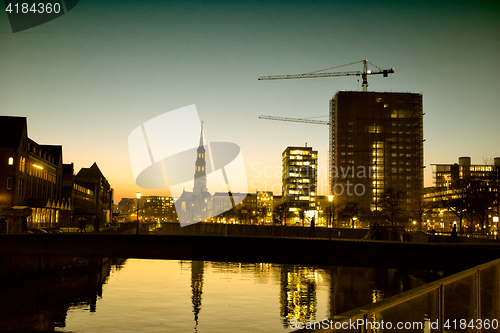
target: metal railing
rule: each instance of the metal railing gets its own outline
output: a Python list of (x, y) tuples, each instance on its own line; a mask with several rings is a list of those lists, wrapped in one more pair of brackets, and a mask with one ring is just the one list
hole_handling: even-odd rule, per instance
[(500, 332), (500, 258), (493, 261), (480, 265), (388, 298), (377, 303), (371, 304), (337, 315), (332, 319), (314, 323), (303, 323), (302, 327), (314, 330), (296, 330), (301, 331), (324, 333), (329, 332), (360, 332), (364, 333), (373, 332), (400, 332), (404, 331), (419, 332)]

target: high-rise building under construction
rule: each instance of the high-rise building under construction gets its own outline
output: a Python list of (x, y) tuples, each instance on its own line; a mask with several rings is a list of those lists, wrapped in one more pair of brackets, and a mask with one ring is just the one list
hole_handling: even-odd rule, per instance
[(381, 210), (384, 192), (391, 188), (403, 194), (399, 208), (411, 214), (417, 209), (421, 201), (423, 188), (423, 117), (422, 94), (412, 93), (365, 92), (341, 91), (330, 101), (330, 188), (338, 208), (342, 209), (348, 202), (357, 202), (360, 209)]

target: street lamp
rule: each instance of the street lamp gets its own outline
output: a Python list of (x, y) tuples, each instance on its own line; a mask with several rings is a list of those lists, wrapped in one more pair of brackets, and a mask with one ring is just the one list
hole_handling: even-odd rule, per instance
[(141, 197), (141, 193), (139, 192), (136, 193), (137, 203), (137, 210), (136, 219), (137, 223), (136, 228), (136, 233), (138, 236), (139, 232), (139, 201)]
[(329, 214), (329, 228), (330, 230), (329, 235), (329, 239), (331, 240), (333, 225), (333, 200), (334, 196), (333, 195), (329, 195), (328, 198), (329, 203), (330, 201)]

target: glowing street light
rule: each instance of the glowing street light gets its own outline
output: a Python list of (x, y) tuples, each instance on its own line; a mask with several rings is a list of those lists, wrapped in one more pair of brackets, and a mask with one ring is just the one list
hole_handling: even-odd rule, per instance
[(329, 238), (331, 240), (332, 231), (333, 227), (333, 201), (334, 197), (333, 195), (329, 195), (328, 198), (329, 203), (330, 201), (329, 214), (329, 218), (330, 222), (329, 229), (330, 229)]

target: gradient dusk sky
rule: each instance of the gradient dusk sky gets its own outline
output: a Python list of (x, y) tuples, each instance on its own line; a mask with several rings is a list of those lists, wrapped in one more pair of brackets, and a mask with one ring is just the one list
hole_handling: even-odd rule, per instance
[[(281, 155), (287, 146), (310, 146), (319, 152), (319, 194), (327, 194), (328, 126), (259, 120), (258, 115), (301, 117), (327, 116), (329, 100), (338, 90), (360, 90), (360, 82), (354, 77), (270, 81), (257, 81), (260, 75), (305, 73), (366, 59), (383, 69), (395, 67), (395, 73), (387, 77), (369, 76), (369, 91), (422, 92), (424, 103), (424, 120), (425, 186), (432, 186), (431, 163), (456, 163), (459, 156), (470, 156), (474, 165), (500, 155), (500, 95), (498, 91), (500, 74), (500, 1), (193, 1), (81, 1), (73, 10), (53, 21), (13, 34), (3, 7), (0, 3), (0, 114), (28, 117), (28, 136), (39, 143), (63, 145), (63, 163), (75, 162), (75, 170), (97, 163), (115, 191), (115, 203), (140, 191), (145, 195), (164, 195), (166, 191), (144, 190), (135, 185), (128, 152), (128, 136), (132, 130), (149, 119), (184, 106), (195, 104), (204, 123), (206, 140), (234, 142), (241, 147), (251, 191), (274, 189), (276, 195), (281, 193)], [(362, 64), (344, 68), (348, 70), (362, 70)], [(211, 193), (222, 190), (208, 188)]]

